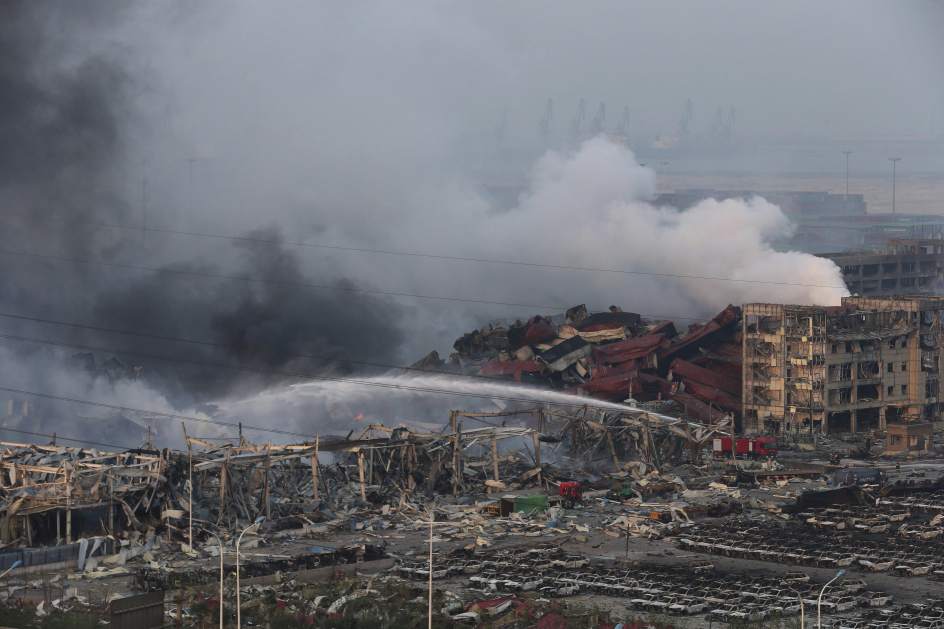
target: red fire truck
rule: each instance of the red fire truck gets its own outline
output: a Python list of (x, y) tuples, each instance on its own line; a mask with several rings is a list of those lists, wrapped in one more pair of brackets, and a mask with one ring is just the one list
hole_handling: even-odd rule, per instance
[[(761, 436), (750, 438), (736, 438), (734, 445), (735, 456), (742, 458), (749, 458), (772, 457), (777, 455), (777, 442), (774, 436)], [(732, 441), (731, 437), (714, 438), (712, 446), (713, 454), (716, 458), (722, 458), (729, 457), (732, 452)]]
[(562, 481), (559, 485), (559, 494), (565, 507), (567, 508), (571, 508), (582, 501), (582, 487), (580, 481)]

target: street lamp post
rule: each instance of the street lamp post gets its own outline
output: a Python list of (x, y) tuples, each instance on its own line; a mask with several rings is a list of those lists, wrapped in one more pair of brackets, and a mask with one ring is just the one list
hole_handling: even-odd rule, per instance
[(805, 621), (804, 602), (801, 594), (796, 590), (792, 590), (797, 596), (800, 606), (800, 629), (805, 629)]
[(828, 586), (841, 577), (845, 574), (845, 570), (839, 570), (833, 578), (825, 584), (821, 590), (817, 599), (817, 629), (821, 629), (821, 604), (824, 593)]
[(224, 546), (220, 537), (215, 533), (208, 531), (204, 531), (215, 538), (219, 546), (220, 560), (220, 577), (219, 600), (219, 629), (224, 629)]
[(893, 157), (888, 159), (892, 164), (892, 185), (893, 183), (892, 192), (892, 214), (896, 213), (896, 170), (897, 162), (902, 159), (899, 157)]
[(240, 560), (239, 549), (242, 538), (245, 533), (251, 530), (256, 529), (265, 521), (265, 516), (258, 516), (256, 520), (241, 532), (237, 539), (235, 547), (235, 555), (236, 559), (235, 563), (236, 579), (236, 605), (237, 629), (241, 629), (241, 603), (240, 580)]
[(428, 541), (429, 547), (428, 570), (428, 628), (432, 629), (433, 587), (433, 530), (435, 519), (435, 511), (431, 507), (429, 515), (429, 536)]
[(849, 157), (852, 151), (846, 150), (841, 152), (845, 155), (845, 195), (844, 202), (848, 210), (849, 183)]
[(428, 561), (428, 607), (427, 611), (428, 615), (428, 628), (432, 629), (433, 623), (433, 544), (434, 540), (433, 535), (433, 526), (450, 526), (449, 522), (441, 523), (435, 523), (435, 507), (430, 506), (428, 515), (429, 520), (425, 522), (421, 522), (429, 525), (428, 543), (429, 552)]

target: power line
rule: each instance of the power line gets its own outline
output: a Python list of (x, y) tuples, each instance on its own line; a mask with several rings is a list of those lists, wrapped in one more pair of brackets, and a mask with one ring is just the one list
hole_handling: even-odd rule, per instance
[[(113, 334), (117, 334), (154, 340), (176, 342), (208, 347), (227, 348), (226, 344), (209, 341), (140, 332), (46, 318), (29, 316), (11, 313), (0, 312), (0, 318), (4, 318), (67, 327)], [(319, 360), (334, 360), (341, 362), (385, 369), (392, 369), (415, 372), (431, 375), (447, 375), (452, 377), (471, 378), (496, 383), (502, 383), (500, 379), (494, 377), (475, 374), (456, 374), (438, 370), (351, 359), (334, 356), (298, 353), (287, 355), (286, 358), (301, 358)]]
[[(224, 426), (231, 428), (239, 428), (239, 423), (221, 421), (204, 418), (124, 406), (45, 393), (10, 387), (0, 386), (0, 391), (41, 398), (62, 401), (90, 406), (106, 408), (119, 411), (144, 414), (153, 417), (172, 419)], [(265, 428), (243, 424), (243, 429), (284, 435), (308, 439), (313, 435), (271, 428)]]
[[(459, 256), (422, 252), (390, 250), (303, 242), (299, 241), (285, 241), (245, 236), (236, 236), (147, 227), (146, 231), (167, 234), (276, 245), (283, 245), (359, 253), (363, 253), (476, 263), (517, 266), (555, 270), (603, 273), (714, 281), (720, 281), (755, 284), (827, 288), (845, 288), (839, 286), (736, 278), (687, 274), (656, 272), (600, 267), (568, 265), (522, 261)], [(123, 225), (120, 229), (135, 229)]]
[(251, 236), (238, 236), (143, 226), (132, 226), (98, 222), (86, 223), (106, 228), (184, 236), (270, 245), (280, 245), (356, 253), (361, 253), (485, 264), (514, 266), (562, 271), (590, 272), (663, 278), (692, 279), (703, 281), (716, 281), (765, 285), (822, 288), (846, 288), (842, 286), (766, 280), (758, 280), (693, 274), (646, 271), (600, 267), (571, 265), (450, 255), (425, 252), (358, 247), (263, 238)]
[[(9, 313), (0, 312), (0, 317), (5, 318), (74, 328), (157, 340), (184, 343), (202, 346), (227, 349), (226, 344), (208, 341), (146, 333), (106, 327)], [(494, 377), (475, 374), (454, 374), (438, 370), (388, 364), (369, 361), (356, 360), (334, 356), (309, 354), (290, 354), (285, 358), (302, 358), (320, 360), (329, 360), (386, 369), (393, 369), (417, 372), (430, 375), (446, 375), (464, 378), (473, 378), (494, 383), (502, 381)]]
[[(434, 300), (448, 302), (456, 302), (538, 309), (563, 312), (573, 306), (528, 304), (494, 301), (476, 298), (470, 298), (435, 296), (332, 285), (326, 285), (303, 282), (285, 282), (259, 279), (200, 271), (156, 267), (73, 258), (62, 256), (0, 249), (0, 255), (54, 260), (55, 261), (111, 267), (160, 273), (167, 273), (204, 278), (232, 280), (265, 285), (269, 284), (295, 287), (320, 289), (369, 294), (378, 294), (390, 296)], [(676, 315), (645, 313), (636, 313), (654, 319), (671, 319), (697, 321), (703, 321), (706, 317), (696, 317)]]
[(51, 434), (24, 430), (10, 427), (4, 425), (0, 425), (0, 432), (10, 432), (34, 436), (47, 437), (53, 440), (59, 440), (118, 449), (123, 450), (133, 449), (125, 446), (115, 444), (93, 441), (71, 437), (63, 436), (56, 433)]
[(378, 294), (387, 296), (450, 302), (468, 303), (549, 310), (565, 310), (571, 306), (530, 304), (496, 301), (474, 298), (448, 297), (353, 287), (335, 284), (328, 285), (303, 282), (264, 280), (243, 276), (167, 267), (154, 267), (134, 264), (110, 262), (31, 252), (0, 249), (0, 255), (50, 260), (75, 264), (92, 265), (169, 274), (190, 277), (222, 279), (257, 284), (316, 289), (365, 294)]
[[(539, 402), (553, 406), (571, 407), (577, 405), (612, 410), (620, 405), (610, 403), (606, 404), (594, 403), (600, 401), (590, 399), (576, 403), (561, 402), (478, 392), (469, 392), (450, 389), (371, 381), (354, 378), (320, 375), (304, 372), (264, 369), (164, 356), (137, 351), (49, 340), (10, 334), (0, 334), (0, 339), (4, 339), (60, 347), (141, 357), (166, 362), (268, 375), (278, 375), (300, 379), (334, 382), (396, 390), (400, 390), (441, 395), (529, 403)], [(117, 410), (125, 410), (238, 428), (240, 423), (221, 421), (112, 405), (99, 404)], [(242, 428), (308, 438), (309, 434), (242, 424)], [(540, 389), (536, 389), (494, 381), (498, 385), (514, 386), (523, 392), (532, 391), (537, 395), (546, 394), (551, 391)], [(450, 374), (440, 374), (448, 378)], [(85, 401), (83, 403), (97, 404)]]

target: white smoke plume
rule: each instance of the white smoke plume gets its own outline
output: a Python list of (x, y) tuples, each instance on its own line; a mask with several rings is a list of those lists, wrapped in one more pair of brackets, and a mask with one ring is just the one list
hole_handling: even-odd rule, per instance
[[(529, 224), (554, 225), (537, 241), (531, 241), (527, 251), (534, 259), (553, 251), (559, 263), (664, 274), (644, 282), (642, 298), (633, 297), (633, 307), (671, 314), (676, 305), (699, 314), (750, 301), (809, 304), (838, 305), (840, 297), (848, 294), (839, 269), (832, 261), (804, 253), (775, 251), (770, 242), (790, 234), (792, 225), (780, 209), (760, 198), (721, 201), (707, 200), (691, 208), (654, 207), (649, 201), (655, 193), (655, 172), (638, 164), (630, 149), (598, 137), (587, 142), (572, 157), (550, 152), (535, 165), (530, 192), (523, 198), (517, 210), (498, 218), (489, 228), (501, 234), (523, 234)], [(589, 274), (587, 279), (596, 287), (599, 274)], [(702, 277), (727, 278), (734, 281), (707, 280)], [(698, 278), (671, 277), (675, 275), (702, 276)], [(605, 300), (608, 296), (597, 293), (596, 298)]]
[[(770, 243), (791, 233), (792, 225), (780, 209), (761, 198), (704, 201), (691, 208), (656, 207), (650, 202), (656, 191), (656, 172), (639, 164), (630, 149), (601, 137), (587, 141), (573, 154), (549, 152), (534, 165), (528, 189), (512, 211), (498, 212), (483, 201), (447, 204), (436, 223), (449, 226), (438, 233), (436, 249), (480, 258), (621, 271), (629, 273), (549, 270), (500, 265), (451, 265), (438, 276), (426, 275), (426, 285), (457, 286), (504, 299), (567, 306), (586, 301), (591, 308), (602, 309), (612, 303), (642, 313), (686, 320), (710, 316), (728, 304), (762, 301), (785, 303), (836, 305), (847, 292), (839, 269), (832, 261), (804, 253), (776, 251)], [(410, 237), (423, 231), (426, 215), (414, 215), (390, 235), (406, 248), (425, 244)]]

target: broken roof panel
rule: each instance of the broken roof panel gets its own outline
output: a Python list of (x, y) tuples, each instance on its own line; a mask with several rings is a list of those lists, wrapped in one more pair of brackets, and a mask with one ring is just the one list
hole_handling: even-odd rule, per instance
[(641, 358), (653, 353), (667, 338), (662, 334), (651, 334), (636, 337), (599, 347), (594, 350), (594, 357), (597, 361), (608, 364), (617, 364)]
[(736, 325), (740, 318), (740, 308), (730, 305), (708, 322), (681, 337), (673, 344), (662, 351), (660, 357), (663, 361), (670, 361), (678, 356), (689, 357), (694, 354), (702, 344), (712, 342), (714, 338), (726, 332), (736, 330)]
[(562, 342), (551, 348), (539, 354), (538, 358), (547, 365), (549, 369), (556, 372), (563, 371), (580, 359), (589, 356), (592, 351), (592, 345), (578, 335)]
[(741, 404), (739, 396), (729, 394), (720, 389), (693, 381), (685, 381), (684, 386), (685, 392), (689, 393), (702, 400), (713, 404), (733, 413), (739, 413), (741, 409)]
[(543, 370), (544, 366), (536, 360), (511, 360), (507, 361), (491, 360), (483, 365), (478, 374), (485, 376), (510, 376), (519, 381), (521, 380), (522, 373), (537, 373)]
[(686, 416), (701, 422), (711, 425), (715, 424), (725, 416), (725, 412), (716, 405), (710, 405), (698, 398), (688, 393), (680, 392), (672, 395), (671, 398), (682, 405)]
[(721, 390), (735, 397), (739, 395), (741, 386), (740, 379), (731, 378), (718, 371), (710, 370), (682, 359), (676, 359), (671, 363), (670, 370), (676, 379), (681, 379), (687, 383), (695, 382)]

